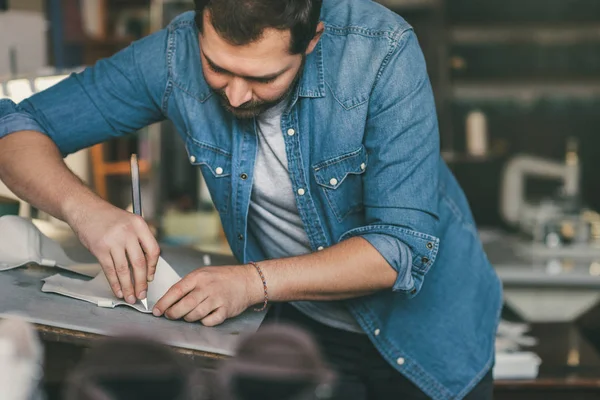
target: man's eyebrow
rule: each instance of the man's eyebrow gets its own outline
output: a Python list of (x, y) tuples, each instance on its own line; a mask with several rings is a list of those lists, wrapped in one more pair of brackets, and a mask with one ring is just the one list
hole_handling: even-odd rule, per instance
[[(249, 80), (270, 80), (276, 78), (286, 72), (291, 67), (286, 67), (277, 73), (260, 76), (239, 76)], [(211, 67), (215, 69), (231, 75), (237, 75), (226, 69), (219, 66), (210, 59), (206, 54), (207, 53), (202, 52), (208, 63)]]

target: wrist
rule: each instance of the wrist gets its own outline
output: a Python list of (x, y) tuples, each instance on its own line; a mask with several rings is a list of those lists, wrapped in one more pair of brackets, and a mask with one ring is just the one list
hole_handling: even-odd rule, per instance
[(263, 280), (264, 275), (262, 276), (254, 265), (252, 263), (241, 266), (243, 267), (246, 273), (246, 283), (248, 302), (248, 306), (263, 304), (265, 301), (265, 286)]
[(78, 195), (74, 195), (66, 196), (61, 203), (61, 213), (62, 219), (74, 229), (78, 225), (81, 223), (90, 212), (89, 210), (93, 210), (92, 212), (96, 213), (101, 210), (108, 204), (100, 198), (91, 193), (82, 193)]

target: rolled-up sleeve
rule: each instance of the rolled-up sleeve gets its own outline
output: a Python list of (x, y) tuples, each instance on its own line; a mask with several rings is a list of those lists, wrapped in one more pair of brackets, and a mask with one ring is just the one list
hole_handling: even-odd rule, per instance
[(438, 126), (434, 99), (421, 49), (413, 30), (408, 30), (399, 35), (381, 68), (378, 79), (372, 93), (365, 136), (365, 145), (370, 159), (363, 180), (363, 195), (366, 217), (366, 225), (347, 232), (342, 236), (341, 240), (360, 235), (376, 248), (398, 274), (392, 290), (405, 293), (410, 299), (419, 293), (426, 275), (434, 263), (439, 248), (438, 217), (438, 175), (440, 159)]
[(4, 99), (0, 101), (0, 138), (1, 138), (11, 133), (18, 131), (28, 130), (46, 133), (40, 124), (35, 119), (32, 115), (20, 108), (13, 102), (10, 100)]
[(167, 31), (163, 30), (134, 43), (111, 57), (100, 61), (79, 73), (73, 74), (53, 87), (34, 95), (18, 104), (8, 100), (0, 100), (0, 138), (19, 131), (30, 130), (46, 134), (54, 141), (64, 156), (112, 138), (135, 132), (144, 127), (165, 118), (161, 106), (166, 87), (168, 72), (166, 64), (167, 52)]

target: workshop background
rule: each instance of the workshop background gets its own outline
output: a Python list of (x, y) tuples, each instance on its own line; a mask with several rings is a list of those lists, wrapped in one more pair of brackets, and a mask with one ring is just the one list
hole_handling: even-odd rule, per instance
[[(533, 324), (533, 336), (543, 336), (541, 326), (554, 329), (544, 345), (551, 351), (540, 362), (527, 360), (524, 374), (553, 376), (526, 388), (551, 391), (590, 390), (600, 386), (600, 340), (598, 335), (600, 306), (600, 182), (597, 175), (600, 167), (600, 4), (598, 0), (380, 0), (382, 4), (399, 13), (414, 26), (426, 57), (438, 107), (442, 154), (466, 192), (486, 250), (505, 285), (506, 319)], [(114, 53), (136, 40), (167, 25), (174, 16), (193, 8), (192, 0), (0, 0), (0, 96), (19, 101), (58, 82), (65, 76)], [(183, 144), (171, 124), (166, 122), (146, 128), (129, 136), (85, 150), (67, 158), (68, 165), (103, 197), (122, 208), (131, 208), (129, 156), (138, 153), (143, 180), (143, 207), (145, 218), (152, 224), (161, 243), (192, 246), (207, 251), (229, 253), (217, 215), (198, 169), (190, 165)], [(61, 223), (22, 203), (19, 214)], [(521, 348), (539, 355), (547, 351), (538, 344)], [(13, 197), (10, 192), (0, 183), (0, 196)], [(515, 388), (507, 384), (503, 390), (509, 391)]]

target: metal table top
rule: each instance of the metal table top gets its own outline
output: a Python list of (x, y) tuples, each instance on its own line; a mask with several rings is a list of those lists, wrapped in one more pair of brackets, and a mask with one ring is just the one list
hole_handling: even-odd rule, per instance
[[(77, 277), (73, 274), (55, 269), (34, 265), (30, 265), (0, 273), (0, 317), (15, 315), (23, 316), (27, 321), (37, 324), (42, 334), (53, 336), (62, 335), (74, 341), (121, 334), (139, 334), (148, 336), (180, 349), (203, 354), (225, 356), (233, 355), (240, 336), (257, 331), (264, 318), (266, 312), (258, 313), (251, 310), (216, 327), (206, 327), (198, 323), (188, 323), (184, 321), (173, 321), (138, 312), (126, 306), (119, 306), (113, 309), (104, 309), (90, 303), (55, 294), (41, 292), (42, 279), (59, 272), (68, 276)], [(203, 265), (202, 260), (205, 254), (190, 248), (162, 247), (162, 257), (182, 276)], [(94, 262), (93, 256), (71, 236), (63, 236), (59, 241), (69, 256), (74, 260), (80, 262)], [(231, 265), (237, 263), (231, 256), (211, 255), (211, 265)]]
[(584, 246), (553, 249), (549, 249), (541, 244), (535, 244), (529, 239), (500, 231), (484, 230), (480, 234), (488, 258), (505, 286), (571, 288), (600, 288), (600, 249)]

